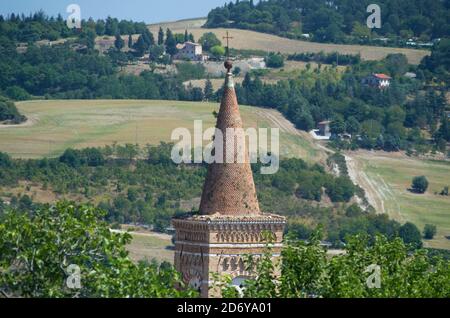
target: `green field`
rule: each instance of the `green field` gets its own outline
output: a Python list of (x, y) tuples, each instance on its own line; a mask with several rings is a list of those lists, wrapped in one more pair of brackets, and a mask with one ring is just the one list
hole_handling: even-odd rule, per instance
[[(438, 235), (432, 241), (425, 241), (427, 246), (450, 249), (450, 240), (446, 238), (450, 233), (450, 197), (438, 195), (444, 187), (450, 185), (450, 162), (425, 160), (412, 159), (405, 156), (384, 154), (384, 155), (365, 153), (361, 152), (351, 157), (359, 161), (360, 167), (365, 173), (372, 184), (377, 196), (382, 200), (384, 210), (393, 218), (403, 223), (407, 221), (414, 222), (422, 231), (425, 224), (435, 224), (438, 229)], [(416, 194), (409, 191), (413, 176), (425, 175), (430, 183), (428, 191), (424, 194)]]
[[(214, 126), (215, 119), (212, 113), (219, 108), (219, 103), (214, 103), (143, 100), (57, 100), (53, 101), (30, 101), (17, 103), (18, 109), (30, 119), (25, 125), (0, 127), (0, 150), (18, 158), (37, 158), (57, 156), (69, 147), (78, 148), (107, 145), (116, 142), (120, 144), (129, 143), (136, 143), (143, 146), (147, 144), (157, 144), (161, 141), (170, 141), (172, 131), (179, 127), (186, 127), (193, 133), (194, 120), (203, 120), (204, 129)], [(293, 129), (292, 124), (285, 119), (276, 111), (262, 108), (241, 106), (241, 111), (246, 127), (267, 127), (280, 128), (280, 151), (282, 156), (290, 156), (301, 157), (308, 161), (325, 160), (322, 151), (317, 149), (307, 134), (302, 134)]]

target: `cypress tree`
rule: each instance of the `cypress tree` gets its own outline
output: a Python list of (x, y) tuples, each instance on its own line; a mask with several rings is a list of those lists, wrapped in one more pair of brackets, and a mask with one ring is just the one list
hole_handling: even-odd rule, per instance
[(133, 46), (133, 41), (132, 36), (133, 35), (129, 34), (128, 41), (128, 48), (130, 48), (130, 50)]
[(158, 45), (160, 45), (164, 44), (164, 32), (161, 26), (158, 33)]
[(204, 96), (205, 100), (209, 101), (213, 96), (214, 92), (211, 80), (208, 77), (205, 84), (204, 92)]
[(117, 34), (116, 33), (115, 40), (114, 44), (117, 49), (120, 50), (124, 47), (125, 44), (124, 41), (120, 35), (121, 34)]
[(174, 55), (175, 55), (177, 51), (176, 44), (176, 40), (171, 30), (169, 29), (167, 29), (166, 34), (166, 42), (165, 40), (166, 49), (167, 53), (168, 53), (173, 56)]

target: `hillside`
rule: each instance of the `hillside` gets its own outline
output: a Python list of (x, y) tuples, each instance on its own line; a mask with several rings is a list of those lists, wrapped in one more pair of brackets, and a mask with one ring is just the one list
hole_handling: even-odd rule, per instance
[[(247, 30), (233, 29), (230, 32), (233, 37), (231, 47), (237, 49), (241, 49), (271, 51), (276, 51), (287, 54), (291, 54), (303, 52), (338, 52), (342, 54), (360, 54), (363, 60), (380, 60), (392, 53), (404, 53), (407, 57), (410, 64), (419, 64), (422, 58), (430, 54), (428, 50), (421, 50), (401, 48), (383, 47), (356, 45), (329, 44), (287, 39), (279, 36)], [(149, 27), (156, 37), (160, 26), (164, 29), (169, 28), (175, 33), (184, 33), (186, 29), (194, 35), (195, 39), (199, 39), (205, 32), (214, 32), (220, 40), (225, 36), (228, 29), (222, 28), (200, 28), (206, 20), (202, 19), (195, 20), (188, 20), (149, 25)]]
[[(122, 100), (89, 100), (85, 101), (72, 100), (54, 101), (37, 101), (21, 102), (17, 104), (19, 110), (30, 119), (26, 124), (0, 128), (0, 150), (21, 158), (39, 158), (59, 155), (68, 147), (80, 148), (109, 145), (116, 141), (120, 144), (137, 142), (143, 146), (148, 143), (157, 144), (161, 141), (169, 141), (171, 132), (176, 127), (187, 127), (192, 129), (193, 119), (203, 119), (206, 125), (213, 125), (214, 119), (212, 112), (218, 108), (218, 103), (199, 103), (174, 101)], [(445, 237), (450, 235), (450, 228), (447, 221), (449, 198), (433, 194), (445, 186), (450, 172), (447, 162), (430, 162), (404, 157), (400, 154), (392, 154), (360, 151), (348, 154), (356, 165), (349, 164), (350, 175), (356, 183), (365, 189), (370, 202), (376, 209), (378, 213), (386, 213), (392, 218), (400, 222), (411, 221), (415, 223), (422, 229), (424, 225), (429, 223), (438, 225), (438, 235), (433, 241), (425, 242), (428, 247), (450, 248), (449, 240)], [(241, 106), (241, 111), (245, 124), (254, 127), (278, 127), (281, 131), (281, 152), (283, 157), (299, 157), (311, 162), (326, 162), (326, 151), (314, 143), (307, 134), (298, 130), (277, 111), (255, 107)], [(425, 175), (430, 181), (430, 189), (426, 195), (414, 195), (407, 191), (412, 177), (419, 173)], [(31, 187), (39, 200), (46, 202), (56, 199), (54, 194), (35, 187)], [(17, 190), (22, 192), (27, 184), (21, 184)], [(406, 159), (409, 165), (403, 165)]]
[[(450, 165), (449, 161), (423, 160), (408, 157), (401, 153), (369, 152), (361, 150), (347, 153), (347, 164), (349, 168), (349, 173), (353, 181), (365, 189), (369, 201), (376, 209), (378, 213), (386, 213), (391, 218), (401, 223), (409, 221), (414, 223), (422, 230), (426, 224), (433, 224), (437, 226), (438, 232), (436, 237), (430, 241), (425, 241), (426, 246), (437, 248), (443, 248), (450, 249), (450, 209), (450, 197), (439, 195), (443, 188), (449, 185)], [(416, 194), (409, 191), (413, 177), (419, 175), (425, 175), (430, 183), (430, 187), (425, 194)]]
[[(276, 0), (268, 1), (244, 1), (227, 2), (227, 3), (210, 11), (206, 26), (211, 27), (233, 27), (280, 35), (291, 38), (301, 38), (305, 34), (316, 42), (337, 43), (377, 43), (385, 42), (392, 46), (404, 45), (408, 39), (414, 38), (424, 44), (428, 43), (440, 38), (448, 37), (449, 33), (448, 17), (449, 11), (448, 3), (444, 1), (424, 0), (380, 0), (375, 3), (368, 0), (355, 1), (349, 0), (329, 1), (325, 0), (307, 1)], [(370, 15), (372, 25), (366, 25)], [(380, 42), (380, 36), (384, 39)]]
[[(218, 103), (201, 103), (172, 101), (136, 100), (57, 100), (55, 101), (31, 101), (17, 103), (17, 108), (31, 120), (26, 125), (0, 128), (0, 151), (7, 152), (15, 157), (28, 158), (40, 158), (46, 156), (56, 156), (62, 153), (69, 147), (81, 148), (86, 147), (110, 145), (114, 142), (122, 143), (137, 143), (143, 146), (148, 143), (157, 145), (161, 141), (169, 141), (173, 129), (180, 127), (186, 127), (193, 131), (193, 120), (203, 120), (205, 128), (214, 126), (214, 119), (212, 112), (218, 109)], [(252, 107), (241, 106), (241, 110), (244, 121), (248, 127), (280, 127), (281, 139), (281, 155), (300, 157), (308, 161), (325, 161), (323, 153), (314, 146), (308, 134), (295, 130), (290, 122), (283, 118), (281, 114), (274, 110)]]

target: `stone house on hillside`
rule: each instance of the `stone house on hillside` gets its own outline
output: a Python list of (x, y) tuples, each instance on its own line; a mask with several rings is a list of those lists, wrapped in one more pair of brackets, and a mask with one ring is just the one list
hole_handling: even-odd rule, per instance
[(186, 42), (183, 44), (178, 44), (177, 46), (178, 52), (175, 56), (175, 59), (183, 60), (200, 61), (205, 61), (207, 60), (207, 56), (203, 54), (202, 47), (200, 44), (191, 42)]

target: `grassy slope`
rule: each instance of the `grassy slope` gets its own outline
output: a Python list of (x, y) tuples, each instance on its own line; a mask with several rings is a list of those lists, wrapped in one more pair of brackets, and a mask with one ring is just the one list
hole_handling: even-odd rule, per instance
[[(231, 32), (233, 39), (230, 46), (237, 49), (250, 49), (268, 51), (277, 51), (288, 54), (303, 52), (321, 52), (319, 51), (330, 52), (337, 51), (343, 54), (356, 54), (360, 53), (362, 58), (368, 60), (376, 60), (384, 58), (388, 53), (402, 53), (406, 55), (411, 64), (419, 64), (422, 58), (430, 53), (429, 51), (412, 49), (368, 46), (328, 44), (294, 40), (280, 37), (273, 35), (246, 30), (233, 29)], [(210, 32), (214, 32), (221, 40), (226, 34), (227, 29), (220, 28), (214, 29), (206, 29), (200, 28), (206, 20), (202, 19), (196, 19), (194, 20), (189, 20), (156, 24), (150, 25), (149, 27), (156, 37), (160, 26), (164, 29), (169, 28), (176, 33), (184, 33), (186, 29), (193, 34), (197, 41), (203, 33)]]
[[(143, 146), (148, 143), (157, 144), (161, 141), (170, 141), (172, 131), (179, 127), (187, 127), (192, 133), (194, 120), (203, 120), (204, 129), (214, 126), (215, 119), (212, 114), (213, 110), (218, 110), (218, 103), (202, 103), (171, 101), (121, 100), (59, 100), (55, 101), (33, 101), (17, 103), (19, 110), (33, 121), (25, 126), (0, 128), (0, 151), (8, 152), (15, 157), (30, 158), (38, 158), (46, 156), (57, 156), (69, 147), (81, 148), (91, 146), (100, 146), (115, 143), (138, 143)], [(290, 127), (290, 123), (274, 110), (242, 106), (241, 111), (244, 122), (248, 127), (269, 127), (280, 128), (281, 135), (280, 146), (282, 155), (301, 157), (308, 161), (316, 161), (325, 159), (313, 144), (306, 134), (299, 135)]]
[(127, 250), (129, 251), (131, 259), (134, 261), (139, 261), (144, 260), (151, 261), (153, 258), (160, 262), (164, 261), (168, 262), (173, 263), (174, 253), (170, 247), (173, 247), (171, 240), (171, 236), (167, 235), (159, 234), (150, 234), (132, 233), (133, 238), (131, 243), (127, 246)]
[[(414, 223), (422, 230), (425, 224), (433, 224), (437, 226), (438, 230), (438, 234), (434, 240), (427, 241), (426, 245), (432, 247), (450, 249), (450, 241), (444, 237), (450, 236), (450, 197), (445, 197), (434, 194), (440, 192), (444, 187), (450, 185), (450, 162), (411, 159), (397, 154), (375, 154), (364, 152), (359, 152), (351, 156), (360, 162), (362, 167), (373, 184), (384, 203), (384, 208), (391, 217), (401, 222), (410, 221)], [(421, 195), (412, 193), (407, 189), (411, 186), (412, 178), (419, 175), (425, 175), (430, 183), (427, 193)]]

